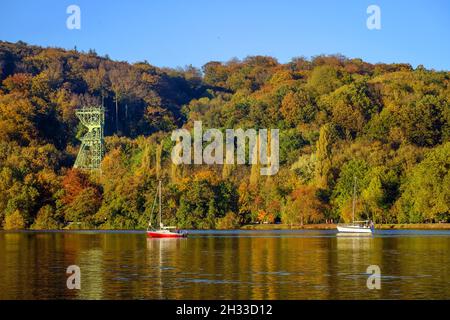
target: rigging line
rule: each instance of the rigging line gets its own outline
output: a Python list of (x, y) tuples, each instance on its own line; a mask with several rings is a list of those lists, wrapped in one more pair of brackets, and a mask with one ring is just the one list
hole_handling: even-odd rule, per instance
[(158, 190), (155, 194), (155, 195), (152, 207), (149, 221), (147, 229), (151, 226), (151, 218), (152, 220), (154, 210), (156, 203), (158, 192)]

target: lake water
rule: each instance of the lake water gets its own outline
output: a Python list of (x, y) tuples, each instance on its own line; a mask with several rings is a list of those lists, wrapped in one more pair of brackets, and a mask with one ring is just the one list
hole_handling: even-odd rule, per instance
[[(332, 231), (192, 231), (187, 239), (148, 239), (143, 232), (0, 232), (0, 299), (224, 299), (450, 299), (450, 231), (410, 231), (385, 231), (366, 236), (341, 236)], [(67, 275), (66, 270), (69, 265), (79, 265), (81, 272), (81, 290), (69, 290), (66, 285)], [(369, 265), (378, 265), (381, 271), (381, 289), (368, 290), (366, 283), (369, 276), (366, 272)]]

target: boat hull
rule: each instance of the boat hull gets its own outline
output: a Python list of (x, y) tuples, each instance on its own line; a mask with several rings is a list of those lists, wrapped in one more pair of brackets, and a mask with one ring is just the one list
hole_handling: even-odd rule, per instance
[(373, 229), (369, 228), (366, 228), (358, 226), (339, 226), (338, 224), (337, 228), (338, 232), (347, 233), (373, 233)]
[(182, 238), (187, 236), (187, 234), (186, 233), (170, 232), (151, 231), (150, 231), (147, 231), (147, 237), (154, 238)]

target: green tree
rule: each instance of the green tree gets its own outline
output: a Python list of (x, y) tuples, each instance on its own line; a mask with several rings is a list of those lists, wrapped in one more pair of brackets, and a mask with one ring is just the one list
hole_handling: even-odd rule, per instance
[(319, 188), (327, 188), (330, 172), (332, 165), (332, 148), (334, 137), (334, 133), (332, 125), (328, 124), (322, 126), (320, 130), (319, 140), (317, 141), (316, 148), (316, 158), (317, 160), (315, 168), (316, 169), (315, 176), (316, 183)]
[(341, 76), (339, 69), (333, 66), (327, 65), (322, 65), (314, 68), (308, 80), (308, 85), (311, 89), (316, 91), (320, 95), (329, 93), (333, 91), (342, 85)]
[(425, 159), (419, 164), (408, 174), (406, 183), (402, 187), (403, 191), (400, 200), (401, 214), (400, 218), (401, 222), (434, 222), (443, 220), (447, 222), (450, 218), (450, 142), (437, 147), (426, 154)]
[(357, 196), (359, 197), (361, 191), (367, 187), (368, 181), (367, 174), (369, 170), (367, 163), (363, 160), (359, 159), (354, 159), (347, 162), (342, 166), (341, 171), (332, 195), (332, 202), (335, 206), (338, 211), (342, 213), (347, 212), (344, 210), (352, 200), (355, 183), (356, 178), (356, 184)]

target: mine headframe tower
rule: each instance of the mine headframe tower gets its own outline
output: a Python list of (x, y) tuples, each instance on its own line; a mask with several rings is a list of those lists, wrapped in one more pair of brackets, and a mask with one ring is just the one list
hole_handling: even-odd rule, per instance
[(100, 165), (105, 152), (104, 145), (104, 133), (105, 109), (101, 106), (88, 106), (76, 110), (75, 114), (79, 118), (81, 123), (89, 130), (81, 139), (81, 145), (74, 166), (76, 168), (91, 170), (100, 170)]

